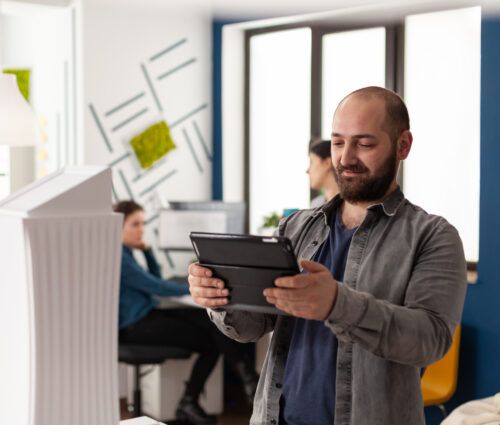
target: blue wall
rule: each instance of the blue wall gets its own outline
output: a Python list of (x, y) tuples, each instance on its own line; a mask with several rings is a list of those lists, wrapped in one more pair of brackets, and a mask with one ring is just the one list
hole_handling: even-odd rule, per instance
[(213, 98), (213, 155), (212, 188), (212, 199), (217, 200), (222, 200), (223, 196), (222, 161), (222, 30), (224, 25), (247, 21), (259, 18), (247, 18), (243, 19), (238, 19), (214, 20), (212, 23), (213, 50), (213, 76), (212, 80), (213, 84), (213, 90), (212, 94)]
[[(478, 280), (477, 285), (469, 285), (462, 322), (462, 334), (460, 368), (457, 392), (447, 405), (448, 411), (469, 400), (491, 396), (500, 391), (500, 201), (500, 18), (486, 18), (482, 20), (481, 39), (481, 153), (480, 192), (480, 244)], [(441, 420), (436, 408), (427, 408), (426, 413), (426, 421), (428, 425), (437, 425)], [(458, 208), (461, 200), (456, 200)]]
[(472, 398), (485, 397), (500, 391), (500, 216), (500, 17), (483, 19), (481, 33), (481, 150), (480, 199), (480, 233), (479, 278), (477, 285), (469, 285), (463, 319), (464, 329), (459, 387), (456, 402), (462, 402)]
[(212, 94), (213, 102), (212, 128), (213, 134), (213, 156), (212, 179), (212, 199), (217, 200), (221, 200), (223, 196), (222, 165), (222, 111), (221, 107), (222, 89), (222, 27), (226, 24), (231, 22), (225, 21), (213, 21), (212, 26), (212, 37), (213, 67), (212, 82), (213, 90)]

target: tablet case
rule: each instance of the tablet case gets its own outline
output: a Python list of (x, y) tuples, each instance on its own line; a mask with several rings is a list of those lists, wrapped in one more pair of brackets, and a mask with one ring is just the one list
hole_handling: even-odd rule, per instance
[(189, 235), (200, 264), (212, 270), (215, 277), (220, 278), (230, 290), (230, 301), (226, 308), (275, 314), (287, 314), (267, 302), (262, 292), (266, 288), (275, 286), (273, 281), (279, 277), (298, 274), (299, 270), (290, 240), (284, 237), (263, 237), (259, 236), (193, 232)]

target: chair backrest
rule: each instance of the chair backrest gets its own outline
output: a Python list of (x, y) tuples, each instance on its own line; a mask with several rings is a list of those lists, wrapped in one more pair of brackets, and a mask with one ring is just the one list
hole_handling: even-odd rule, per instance
[(461, 327), (459, 324), (455, 330), (453, 337), (451, 346), (445, 356), (436, 362), (428, 366), (422, 378), (422, 385), (424, 400), (424, 404), (426, 404), (426, 388), (430, 388), (434, 393), (439, 394), (440, 399), (439, 403), (443, 403), (451, 398), (456, 389), (458, 373), (459, 353), (461, 334)]

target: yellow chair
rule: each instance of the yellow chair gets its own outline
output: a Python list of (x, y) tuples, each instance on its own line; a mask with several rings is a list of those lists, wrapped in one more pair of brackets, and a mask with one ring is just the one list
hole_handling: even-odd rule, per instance
[(447, 414), (444, 404), (452, 397), (456, 389), (458, 373), (459, 356), (459, 352), (461, 333), (461, 327), (459, 324), (455, 330), (451, 346), (445, 356), (436, 362), (427, 367), (421, 381), (421, 386), (424, 403), (424, 406), (437, 406), (446, 418)]

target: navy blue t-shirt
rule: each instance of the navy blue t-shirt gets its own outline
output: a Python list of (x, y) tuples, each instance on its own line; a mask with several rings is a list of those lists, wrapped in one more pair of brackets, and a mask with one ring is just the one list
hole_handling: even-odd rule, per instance
[[(296, 319), (284, 373), (283, 393), (280, 402), (280, 423), (288, 425), (313, 425), (334, 424), (337, 345), (337, 339), (330, 329), (326, 327), (323, 321)], [(329, 236), (315, 254), (313, 260), (322, 264), (330, 270), (337, 281), (343, 281), (344, 272), (349, 248), (352, 237), (356, 229), (347, 229), (342, 225), (340, 209), (337, 214), (332, 217)]]

